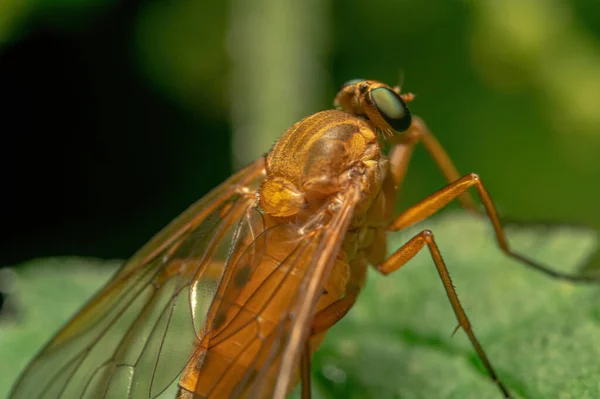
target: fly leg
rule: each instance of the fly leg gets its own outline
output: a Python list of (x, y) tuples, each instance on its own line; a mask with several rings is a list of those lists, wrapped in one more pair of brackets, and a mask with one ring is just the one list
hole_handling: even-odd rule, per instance
[(410, 207), (395, 219), (388, 227), (388, 231), (398, 231), (425, 219), (438, 211), (444, 207), (451, 201), (456, 198), (460, 198), (469, 188), (475, 187), (479, 197), (484, 206), (485, 211), (494, 229), (496, 240), (501, 250), (509, 256), (533, 268), (550, 276), (561, 279), (575, 282), (598, 283), (598, 277), (581, 275), (574, 275), (557, 271), (537, 262), (514, 251), (510, 248), (502, 226), (495, 206), (490, 196), (478, 175), (474, 173), (471, 173), (458, 179), (416, 204)]
[[(413, 151), (416, 144), (421, 143), (427, 151), (444, 176), (447, 182), (451, 183), (459, 179), (461, 176), (447, 153), (435, 137), (421, 118), (413, 116), (411, 125), (409, 129), (395, 138), (394, 147), (391, 149), (389, 157), (391, 166), (392, 176), (397, 190), (404, 180)], [(471, 196), (468, 192), (463, 192), (458, 198), (463, 208), (468, 210), (480, 213), (480, 210)]]
[(360, 291), (364, 285), (366, 279), (367, 269), (367, 262), (364, 260), (351, 264), (351, 271), (350, 278), (346, 287), (346, 292), (343, 298), (339, 299), (317, 313), (313, 319), (311, 331), (310, 335), (313, 336), (326, 331), (344, 317), (354, 304)]
[[(317, 313), (313, 319), (310, 336), (314, 336), (319, 334), (325, 332), (345, 316), (356, 301), (357, 296), (366, 281), (367, 266), (366, 262), (358, 262), (351, 266), (351, 274), (346, 289), (346, 295), (341, 299), (336, 301)], [(311, 395), (310, 374), (310, 368), (311, 350), (309, 340), (307, 340), (302, 354), (301, 363), (301, 371), (302, 399), (310, 399)]]
[[(315, 315), (312, 325), (310, 336), (318, 335), (326, 331), (344, 317), (356, 301), (356, 294), (349, 294), (347, 293), (345, 297), (333, 303)], [(311, 384), (310, 380), (311, 358), (310, 337), (305, 343), (301, 358), (300, 370), (301, 378), (301, 399), (311, 399)]]
[[(325, 332), (343, 318), (355, 303), (359, 290), (347, 291), (343, 298), (333, 303), (315, 315), (312, 325), (310, 335), (311, 337), (319, 334)], [(311, 395), (310, 374), (310, 367), (311, 351), (308, 339), (302, 355), (301, 364), (301, 373), (302, 395), (302, 399), (310, 399)]]
[(415, 236), (395, 252), (381, 264), (376, 267), (378, 271), (385, 275), (389, 274), (397, 270), (403, 266), (427, 245), (457, 319), (460, 327), (464, 330), (478, 355), (492, 379), (501, 391), (505, 398), (511, 398), (509, 391), (499, 379), (492, 365), (472, 330), (470, 322), (459, 300), (444, 262), (434, 238), (433, 233), (428, 230), (424, 230)]
[(358, 290), (353, 292), (347, 292), (343, 298), (333, 303), (315, 315), (311, 329), (311, 337), (326, 331), (334, 325), (345, 316), (355, 303), (358, 294)]
[(301, 358), (301, 367), (300, 365), (301, 373), (301, 399), (311, 399), (311, 383), (310, 379), (311, 359), (311, 351), (308, 339), (304, 346), (303, 352)]

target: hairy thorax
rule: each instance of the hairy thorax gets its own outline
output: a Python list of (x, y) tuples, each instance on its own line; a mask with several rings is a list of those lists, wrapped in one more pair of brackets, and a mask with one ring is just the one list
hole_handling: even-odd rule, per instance
[(328, 110), (310, 116), (295, 124), (286, 131), (266, 158), (267, 175), (260, 189), (260, 204), (266, 215), (281, 221), (287, 221), (300, 224), (315, 222), (327, 223), (327, 207), (342, 199), (352, 176), (360, 175), (362, 199), (355, 210), (353, 220), (344, 240), (340, 259), (348, 263), (360, 260), (375, 264), (385, 256), (385, 246), (383, 226), (392, 214), (394, 189), (390, 174), (387, 158), (382, 154), (376, 131), (368, 121), (354, 115), (335, 110)]

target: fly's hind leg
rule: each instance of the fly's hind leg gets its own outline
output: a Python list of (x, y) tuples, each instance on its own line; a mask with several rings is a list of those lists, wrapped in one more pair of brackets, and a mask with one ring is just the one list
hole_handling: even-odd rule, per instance
[(301, 399), (311, 399), (311, 383), (310, 379), (311, 359), (311, 353), (309, 341), (304, 344), (303, 352), (302, 352), (300, 369), (301, 377)]
[[(314, 336), (325, 332), (343, 318), (355, 303), (358, 294), (364, 285), (366, 279), (367, 267), (366, 262), (362, 262), (352, 265), (350, 278), (347, 285), (345, 296), (331, 304), (317, 313), (313, 319), (310, 336)], [(304, 347), (301, 360), (301, 377), (302, 399), (311, 399), (310, 378), (310, 361), (312, 352), (310, 346), (310, 337)]]
[(349, 280), (346, 286), (346, 291), (344, 297), (334, 302), (317, 313), (313, 319), (311, 331), (311, 336), (313, 336), (326, 331), (343, 318), (352, 307), (356, 301), (358, 295), (365, 283), (367, 271), (367, 265), (366, 258), (351, 265), (351, 272)]
[(492, 365), (472, 330), (470, 322), (459, 300), (444, 262), (434, 238), (433, 233), (428, 230), (424, 230), (415, 236), (400, 248), (381, 264), (375, 267), (378, 271), (385, 275), (389, 274), (397, 270), (403, 266), (427, 245), (457, 319), (460, 327), (464, 330), (478, 355), (492, 379), (496, 384), (503, 394), (505, 398), (511, 398), (509, 391), (499, 379)]

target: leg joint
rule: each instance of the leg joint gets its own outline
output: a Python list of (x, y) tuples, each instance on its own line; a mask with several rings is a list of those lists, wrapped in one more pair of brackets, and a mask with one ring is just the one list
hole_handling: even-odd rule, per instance
[(479, 175), (476, 173), (470, 173), (469, 175), (471, 179), (475, 181), (479, 181), (481, 180)]

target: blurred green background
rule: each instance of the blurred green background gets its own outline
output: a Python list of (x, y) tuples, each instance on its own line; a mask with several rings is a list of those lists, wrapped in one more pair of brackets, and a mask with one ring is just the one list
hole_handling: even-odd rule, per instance
[[(505, 217), (528, 220), (535, 219), (583, 223), (600, 228), (600, 160), (600, 4), (588, 0), (531, 2), (507, 1), (320, 1), (233, 0), (229, 1), (0, 0), (0, 128), (3, 138), (3, 236), (0, 264), (7, 265), (44, 255), (89, 255), (107, 258), (128, 256), (183, 209), (227, 177), (233, 170), (264, 153), (287, 127), (304, 116), (329, 107), (340, 83), (359, 76), (395, 84), (403, 73), (403, 89), (418, 94), (411, 110), (425, 119), (463, 173), (479, 172)], [(399, 207), (405, 207), (441, 187), (445, 182), (422, 149), (413, 160)]]

